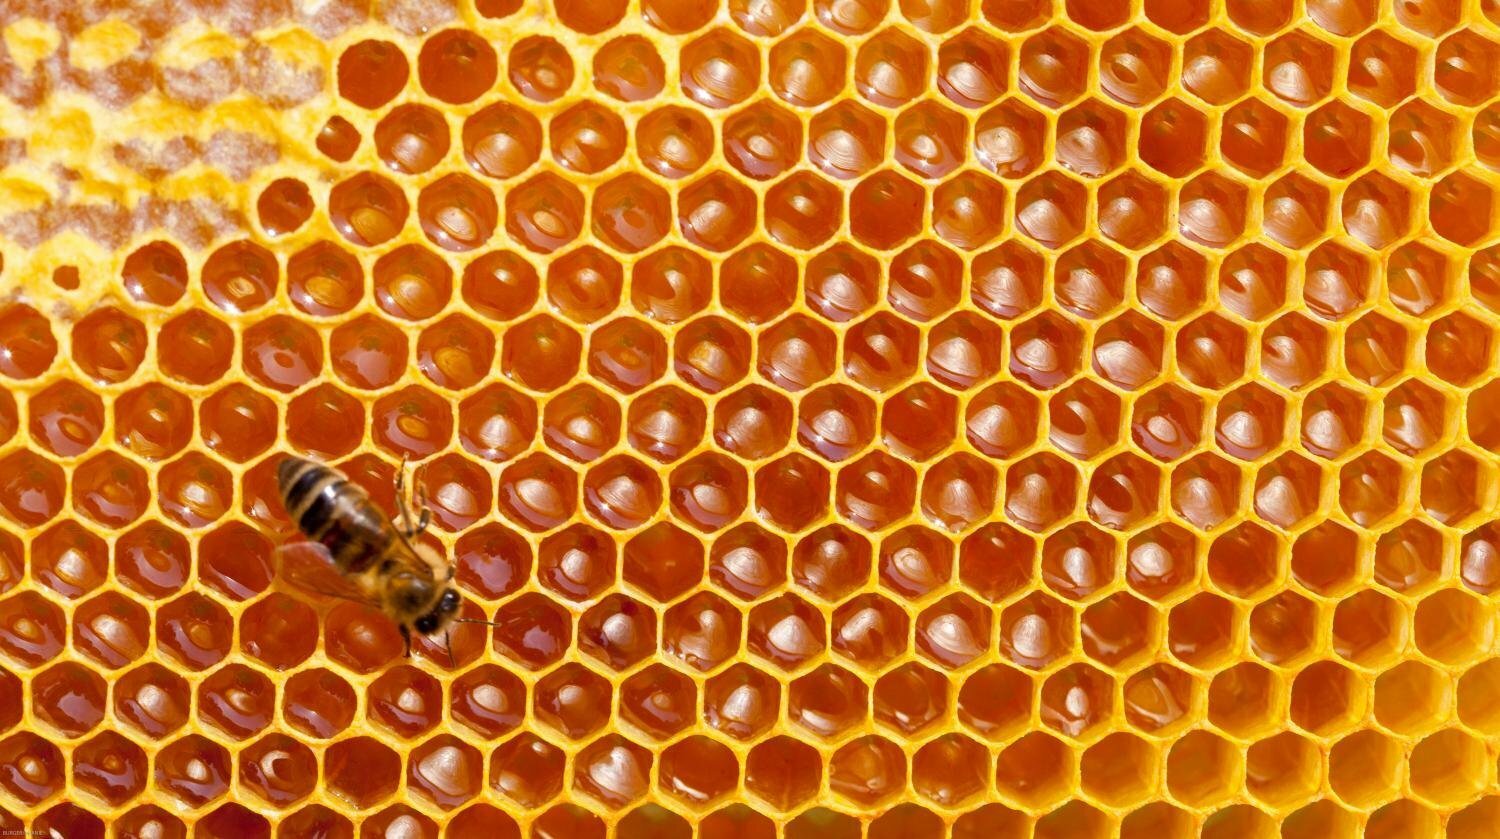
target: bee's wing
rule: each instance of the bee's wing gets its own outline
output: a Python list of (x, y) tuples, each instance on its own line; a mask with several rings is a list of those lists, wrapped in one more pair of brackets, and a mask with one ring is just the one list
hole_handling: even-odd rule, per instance
[(328, 549), (320, 543), (308, 541), (283, 543), (275, 552), (278, 569), (278, 576), (297, 588), (313, 593), (374, 606), (378, 604), (368, 591), (340, 570)]

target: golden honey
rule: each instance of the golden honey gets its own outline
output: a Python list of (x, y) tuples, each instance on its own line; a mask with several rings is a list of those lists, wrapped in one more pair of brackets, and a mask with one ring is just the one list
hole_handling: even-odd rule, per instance
[[(1500, 660), (1492, 599), (1500, 589), (1494, 365), (1500, 274), (1494, 191), (1500, 159), (1500, 5), (1452, 0), (387, 0), (175, 8), (17, 3), (0, 27), (0, 408), (0, 828), (71, 836), (415, 836), (907, 839), (1033, 837), (1485, 837), (1499, 825)], [(288, 589), (275, 577), (275, 547), (293, 532), (276, 492), (275, 467), (289, 453), (335, 464), (389, 510), (403, 460), (433, 513), (424, 542), (452, 558), (467, 622), (412, 649), (377, 611)]]

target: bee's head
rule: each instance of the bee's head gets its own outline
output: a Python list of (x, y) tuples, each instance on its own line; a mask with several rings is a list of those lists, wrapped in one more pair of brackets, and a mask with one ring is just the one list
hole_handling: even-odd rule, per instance
[(461, 604), (461, 598), (457, 590), (451, 587), (446, 587), (432, 608), (413, 621), (413, 628), (418, 632), (425, 635), (431, 635), (441, 630), (456, 616)]

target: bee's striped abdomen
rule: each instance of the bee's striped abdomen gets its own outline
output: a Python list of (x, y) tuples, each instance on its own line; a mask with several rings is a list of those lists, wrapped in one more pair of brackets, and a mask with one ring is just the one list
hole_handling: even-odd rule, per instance
[(346, 480), (340, 473), (324, 465), (301, 458), (289, 457), (278, 467), (278, 484), (283, 503), (291, 519), (305, 535), (325, 546), (343, 571), (353, 574), (361, 571), (382, 554), (396, 536), (386, 517), (379, 512), (362, 489)]

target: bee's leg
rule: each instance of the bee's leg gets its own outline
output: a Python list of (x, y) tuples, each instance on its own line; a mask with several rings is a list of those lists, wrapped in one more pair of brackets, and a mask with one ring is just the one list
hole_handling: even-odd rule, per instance
[(410, 628), (403, 624), (398, 627), (404, 644), (404, 658), (411, 659), (411, 641)]
[(417, 490), (418, 495), (416, 501), (416, 505), (419, 512), (418, 522), (415, 528), (411, 534), (413, 536), (420, 534), (429, 526), (431, 519), (431, 510), (428, 508), (425, 487), (419, 487)]
[(394, 494), (400, 520), (400, 525), (405, 536), (409, 538), (416, 534), (412, 522), (410, 509), (405, 496), (406, 464), (406, 457), (404, 454), (397, 472)]
[(450, 669), (456, 669), (456, 659), (454, 655), (452, 644), (452, 631), (450, 627), (445, 634), (446, 643), (448, 655), (450, 659)]

